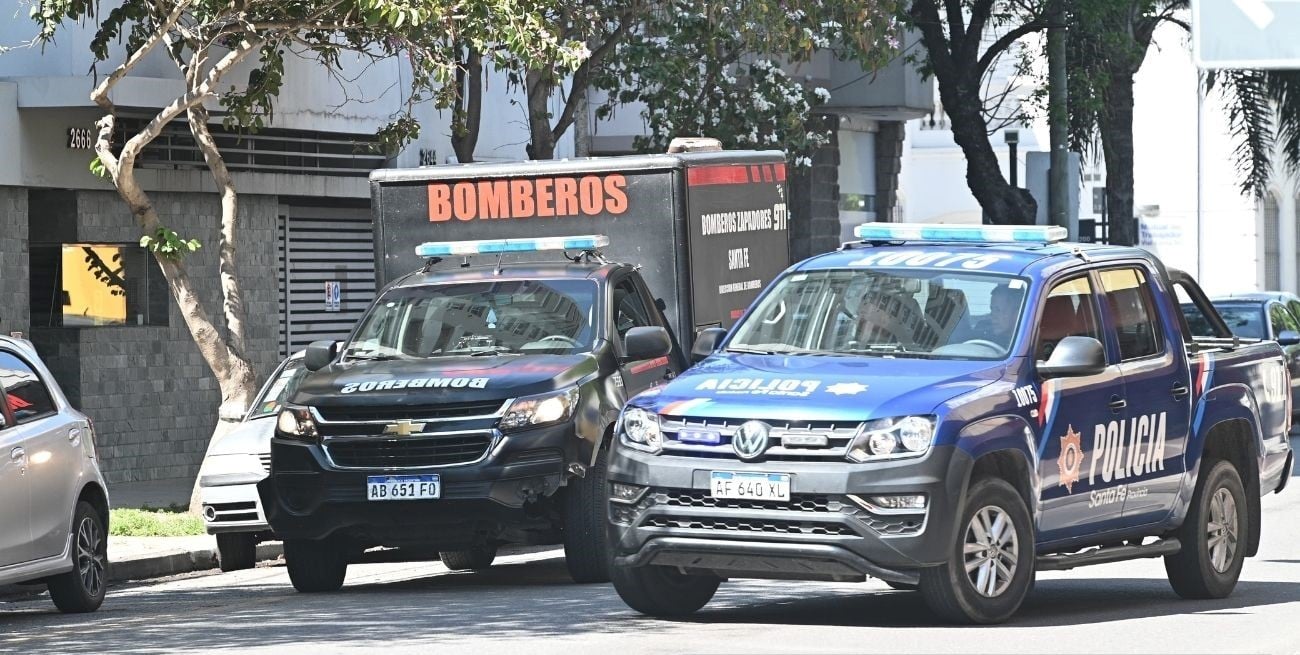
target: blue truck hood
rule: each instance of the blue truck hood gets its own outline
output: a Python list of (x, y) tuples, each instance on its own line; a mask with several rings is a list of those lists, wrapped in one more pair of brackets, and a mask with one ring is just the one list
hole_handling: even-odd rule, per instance
[(795, 356), (718, 353), (692, 368), (672, 382), (639, 395), (630, 403), (666, 415), (704, 418), (839, 421), (857, 421), (894, 416), (934, 413), (938, 405), (959, 395), (979, 389), (1003, 377), (1005, 362), (809, 356)]

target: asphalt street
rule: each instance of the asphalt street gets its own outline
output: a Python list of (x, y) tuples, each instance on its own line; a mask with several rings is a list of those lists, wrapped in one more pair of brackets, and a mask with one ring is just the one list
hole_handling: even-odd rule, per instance
[(690, 620), (664, 621), (644, 618), (625, 607), (610, 585), (576, 585), (569, 582), (559, 550), (538, 550), (505, 556), (487, 573), (453, 573), (436, 563), (382, 563), (353, 565), (341, 593), (303, 596), (292, 589), (282, 565), (230, 574), (201, 574), (115, 587), (97, 615), (60, 616), (45, 596), (0, 604), (0, 652), (63, 653), (144, 653), (184, 651), (306, 653), (346, 652), (423, 653), (643, 653), (1178, 653), (1300, 653), (1300, 475), (1286, 492), (1265, 497), (1263, 545), (1259, 556), (1248, 561), (1234, 596), (1220, 601), (1183, 601), (1172, 593), (1159, 560), (1145, 560), (1043, 574), (1020, 614), (1010, 624), (992, 627), (955, 627), (936, 624), (916, 593), (890, 590), (881, 583), (839, 584), (740, 581), (725, 583), (712, 603)]

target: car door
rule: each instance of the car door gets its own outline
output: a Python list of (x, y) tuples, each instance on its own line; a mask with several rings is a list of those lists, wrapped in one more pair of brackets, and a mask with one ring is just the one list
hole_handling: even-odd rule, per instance
[(1102, 322), (1096, 284), (1091, 275), (1084, 273), (1053, 282), (1040, 304), (1041, 311), (1034, 339), (1036, 361), (1046, 361), (1056, 344), (1068, 336), (1091, 337), (1106, 345), (1108, 365), (1103, 372), (1094, 375), (1039, 379), (1038, 408), (1032, 414), (1039, 422), (1039, 461), (1041, 513), (1039, 517), (1039, 535), (1042, 542), (1061, 540), (1096, 531), (1097, 524), (1121, 519), (1122, 503), (1099, 501), (1094, 492), (1107, 486), (1107, 482), (1088, 469), (1088, 458), (1098, 428), (1119, 416), (1122, 411), (1112, 406), (1122, 400), (1124, 383)]
[(29, 521), (33, 560), (60, 556), (67, 544), (85, 454), (80, 442), (85, 428), (84, 422), (58, 411), (46, 383), (32, 364), (16, 353), (0, 350), (0, 371), (4, 372), (3, 386), (16, 424), (15, 429), (23, 435), (30, 506)]
[[(632, 327), (655, 326), (665, 327), (660, 312), (650, 309), (655, 306), (648, 302), (649, 295), (633, 274), (626, 274), (611, 281), (611, 303), (613, 323), (612, 329), (616, 344), (616, 352), (622, 354), (625, 337)], [(678, 371), (678, 365), (670, 355), (658, 358), (622, 363), (621, 370), (628, 397), (635, 395), (650, 387), (672, 378)]]
[(1113, 490), (1106, 493), (1123, 503), (1123, 526), (1137, 526), (1161, 520), (1173, 509), (1184, 479), (1184, 456), (1190, 424), (1191, 396), (1190, 368), (1180, 339), (1181, 325), (1170, 291), (1157, 289), (1153, 272), (1141, 265), (1100, 269), (1097, 274), (1105, 301), (1104, 310), (1118, 349), (1120, 370), (1124, 380), (1124, 413), (1106, 426), (1105, 437), (1096, 444), (1089, 465)]
[[(1283, 302), (1269, 302), (1268, 311), (1271, 332), (1270, 338), (1277, 340), (1283, 331), (1290, 331), (1300, 333), (1300, 323)], [(1300, 344), (1292, 344), (1282, 346), (1288, 370), (1290, 374), (1293, 399), (1300, 395)], [(1297, 406), (1293, 402), (1293, 407)]]
[[(22, 435), (14, 424), (8, 398), (0, 386), (0, 568), (33, 559), (30, 553), (31, 538), (29, 520), (29, 487), (26, 472), (26, 457)], [(0, 369), (0, 380), (4, 379), (4, 371)]]

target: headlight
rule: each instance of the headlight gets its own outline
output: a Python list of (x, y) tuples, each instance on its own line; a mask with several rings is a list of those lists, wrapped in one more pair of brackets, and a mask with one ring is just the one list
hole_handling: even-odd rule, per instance
[(286, 406), (280, 413), (277, 420), (277, 433), (284, 438), (302, 441), (315, 442), (317, 435), (316, 425), (308, 409), (304, 407)]
[(851, 443), (846, 455), (850, 461), (861, 462), (875, 460), (917, 457), (927, 453), (933, 441), (935, 429), (935, 418), (931, 416), (909, 416), (901, 418), (871, 421), (863, 425)]
[(662, 448), (662, 435), (657, 415), (640, 408), (630, 407), (625, 410), (620, 419), (620, 433), (622, 442), (633, 449), (651, 453), (658, 453)]
[(579, 401), (579, 391), (576, 386), (561, 391), (521, 398), (512, 402), (499, 422), (500, 430), (507, 431), (563, 422), (571, 419)]
[(211, 455), (203, 462), (201, 476), (216, 476), (250, 474), (265, 474), (260, 461), (256, 456), (248, 454), (231, 454), (227, 455)]

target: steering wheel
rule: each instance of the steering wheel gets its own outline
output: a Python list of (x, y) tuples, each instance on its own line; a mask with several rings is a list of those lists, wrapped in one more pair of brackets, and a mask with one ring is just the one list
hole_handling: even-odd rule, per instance
[(1004, 352), (1004, 348), (999, 344), (990, 340), (982, 339), (971, 339), (963, 342), (964, 344), (975, 345), (988, 348), (995, 351), (1000, 354), (1000, 353)]
[(572, 347), (577, 347), (580, 345), (578, 341), (570, 337), (563, 335), (551, 335), (538, 340), (542, 342), (563, 341)]

